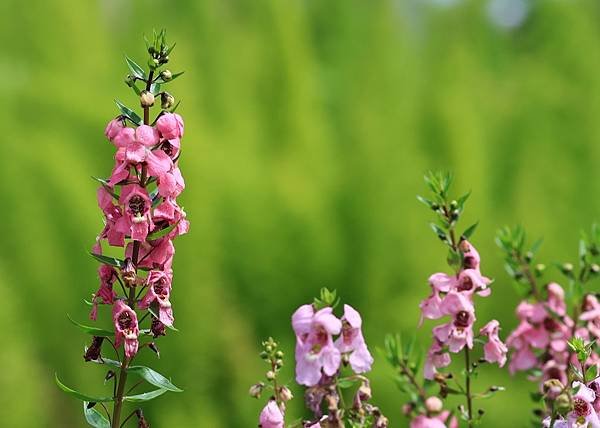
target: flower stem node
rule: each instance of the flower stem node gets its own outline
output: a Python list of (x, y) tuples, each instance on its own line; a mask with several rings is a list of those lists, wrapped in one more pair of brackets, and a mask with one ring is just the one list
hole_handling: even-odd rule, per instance
[(155, 101), (155, 97), (154, 96), (151, 92), (145, 90), (141, 92), (140, 97), (140, 104), (142, 108), (148, 108), (154, 105)]

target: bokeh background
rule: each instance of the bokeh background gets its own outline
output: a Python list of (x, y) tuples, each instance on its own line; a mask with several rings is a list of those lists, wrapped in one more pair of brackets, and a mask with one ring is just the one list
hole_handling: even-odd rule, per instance
[[(52, 378), (57, 371), (65, 382), (88, 392), (102, 391), (103, 369), (85, 364), (80, 356), (88, 338), (67, 322), (66, 313), (84, 321), (88, 308), (81, 303), (97, 288), (96, 263), (86, 254), (102, 224), (91, 177), (110, 173), (113, 150), (102, 134), (105, 123), (117, 114), (114, 97), (136, 107), (136, 98), (124, 84), (124, 52), (141, 62), (145, 56), (142, 35), (164, 26), (177, 44), (170, 68), (187, 73), (170, 86), (187, 124), (181, 164), (188, 186), (181, 198), (192, 223), (191, 233), (177, 241), (173, 303), (180, 332), (160, 341), (163, 358), (141, 357), (186, 390), (183, 394), (167, 394), (145, 407), (155, 427), (254, 427), (263, 403), (247, 397), (247, 388), (265, 373), (258, 355), (260, 340), (272, 335), (281, 341), (290, 358), (284, 378), (292, 380), (293, 337), (288, 320), (294, 309), (327, 285), (363, 313), (365, 337), (374, 352), (388, 332), (415, 333), (422, 348), (429, 344), (428, 326), (416, 331), (419, 301), (428, 294), (427, 275), (445, 268), (445, 251), (427, 226), (432, 216), (414, 197), (426, 190), (421, 177), (429, 168), (454, 171), (456, 193), (472, 190), (464, 225), (481, 220), (473, 240), (482, 254), (484, 274), (496, 278), (493, 296), (478, 303), (479, 322), (495, 317), (502, 321), (504, 337), (515, 325), (513, 310), (518, 298), (502, 268), (501, 256), (493, 241), (496, 229), (505, 224), (524, 224), (531, 237), (544, 236), (541, 261), (575, 261), (578, 232), (598, 218), (600, 187), (600, 4), (590, 0), (370, 0), (236, 0), (139, 1), (3, 0), (0, 4), (1, 65), (0, 246), (0, 281), (2, 338), (0, 387), (3, 427), (84, 427), (80, 404), (57, 389)], [(485, 427), (526, 426), (530, 417), (529, 393), (534, 387), (521, 376), (510, 377), (505, 370), (489, 368), (476, 383), (481, 390), (491, 383), (506, 385), (508, 391), (485, 403)], [(406, 397), (397, 392), (385, 361), (377, 353), (373, 376), (374, 399), (391, 419), (391, 427), (407, 426), (400, 409)], [(291, 418), (301, 415), (301, 392), (296, 389), (297, 399), (289, 411)]]

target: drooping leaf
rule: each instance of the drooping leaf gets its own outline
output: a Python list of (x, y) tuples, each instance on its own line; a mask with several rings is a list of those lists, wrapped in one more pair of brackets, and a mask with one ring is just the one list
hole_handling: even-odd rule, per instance
[(59, 379), (57, 374), (55, 374), (55, 381), (59, 388), (68, 394), (73, 396), (81, 400), (89, 402), (112, 402), (114, 398), (110, 397), (95, 397), (82, 393), (71, 388), (63, 384)]
[(68, 319), (76, 326), (85, 332), (91, 335), (96, 336), (106, 337), (110, 337), (114, 336), (114, 331), (85, 325), (78, 322), (74, 320), (67, 314)]
[(135, 403), (149, 401), (163, 394), (168, 391), (165, 389), (158, 389), (156, 390), (136, 395), (123, 397), (123, 400), (126, 401)]
[(143, 123), (142, 119), (139, 115), (119, 101), (120, 100), (115, 100), (115, 102), (118, 108), (122, 115), (129, 119), (131, 122), (139, 126)]
[(113, 266), (119, 268), (123, 268), (124, 266), (124, 261), (120, 259), (113, 257), (97, 254), (90, 252), (90, 255), (97, 260), (102, 263)]
[(132, 75), (140, 79), (145, 79), (145, 70), (134, 61), (126, 55), (125, 57), (128, 67), (131, 72)]
[(99, 428), (110, 428), (110, 424), (108, 420), (96, 409), (92, 407), (93, 408), (88, 408), (89, 403), (84, 401), (83, 404), (84, 413), (86, 420), (92, 427)]
[(473, 234), (477, 227), (479, 222), (477, 222), (467, 228), (462, 234), (461, 237), (464, 240), (468, 240), (472, 234)]
[(141, 377), (149, 383), (162, 389), (174, 392), (182, 392), (183, 390), (177, 387), (168, 379), (159, 373), (148, 367), (144, 366), (130, 366), (127, 370), (128, 373), (133, 373)]

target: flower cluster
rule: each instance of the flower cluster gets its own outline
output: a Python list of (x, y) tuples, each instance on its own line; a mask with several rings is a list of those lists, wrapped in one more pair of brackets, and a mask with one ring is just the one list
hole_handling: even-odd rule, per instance
[[(74, 323), (86, 331), (95, 334), (90, 347), (85, 350), (84, 360), (113, 366), (106, 379), (114, 379), (113, 395), (111, 399), (114, 403), (112, 419), (104, 405), (107, 418), (92, 407), (99, 401), (88, 395), (77, 393), (77, 398), (88, 397), (89, 404), (85, 406), (87, 419), (98, 420), (99, 426), (119, 427), (124, 397), (141, 383), (136, 384), (126, 393), (127, 374), (130, 364), (140, 349), (145, 347), (159, 354), (154, 339), (165, 334), (166, 328), (173, 328), (174, 316), (170, 300), (172, 288), (173, 274), (174, 238), (188, 232), (189, 226), (185, 212), (176, 201), (185, 187), (179, 164), (184, 126), (182, 118), (171, 109), (174, 97), (160, 87), (177, 77), (167, 69), (160, 69), (167, 63), (174, 45), (168, 47), (164, 30), (154, 34), (152, 42), (147, 42), (150, 70), (146, 71), (129, 57), (125, 57), (130, 73), (125, 81), (139, 97), (143, 118), (121, 103), (116, 102), (121, 113), (107, 124), (104, 135), (115, 148), (115, 166), (107, 179), (95, 179), (101, 183), (97, 193), (98, 204), (104, 216), (104, 225), (93, 246), (91, 255), (101, 263), (98, 272), (100, 286), (92, 296), (90, 318), (96, 322), (99, 314), (99, 306), (111, 306), (114, 338), (109, 330)], [(160, 389), (127, 401), (147, 401), (167, 391), (181, 391), (166, 378), (148, 367), (144, 367), (142, 378)], [(103, 359), (102, 344), (109, 341), (119, 361)], [(156, 96), (161, 98), (161, 108), (152, 121), (150, 113)], [(130, 416), (137, 415), (139, 426), (148, 426), (140, 409), (136, 409)], [(70, 394), (74, 391), (66, 387), (57, 380), (58, 385)], [(146, 329), (141, 327), (145, 319), (148, 324)], [(143, 342), (143, 336), (149, 336), (149, 341)], [(143, 89), (138, 88), (138, 82), (142, 83)]]
[[(344, 305), (344, 313), (340, 319), (334, 313), (334, 309), (337, 304), (336, 293), (323, 288), (319, 299), (315, 299), (314, 303), (300, 306), (292, 316), (292, 326), (296, 336), (296, 382), (306, 387), (305, 396), (306, 407), (315, 415), (312, 419), (302, 423), (302, 427), (344, 427), (346, 421), (356, 427), (369, 427), (384, 428), (388, 426), (387, 419), (376, 406), (369, 403), (371, 396), (370, 382), (363, 374), (371, 370), (373, 358), (367, 347), (362, 332), (362, 319), (359, 313), (349, 305)], [(267, 386), (273, 393), (260, 415), (260, 428), (283, 428), (285, 424), (285, 402), (292, 398), (288, 388), (277, 384), (277, 374), (283, 363), (283, 353), (277, 349), (277, 344), (270, 339), (263, 343), (264, 349), (261, 355), (271, 366), (265, 377), (271, 384)], [(352, 405), (346, 408), (343, 404), (344, 390), (354, 386), (355, 390), (353, 394)], [(250, 396), (259, 397), (266, 386), (261, 382), (250, 387)]]

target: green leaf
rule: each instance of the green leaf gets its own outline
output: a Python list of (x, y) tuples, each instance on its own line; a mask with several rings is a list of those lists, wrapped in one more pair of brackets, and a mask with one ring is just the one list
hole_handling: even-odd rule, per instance
[(115, 102), (121, 113), (121, 114), (127, 118), (133, 123), (137, 125), (142, 125), (143, 121), (141, 117), (134, 112), (134, 111), (127, 107), (122, 103), (118, 100), (115, 100)]
[(153, 240), (158, 239), (168, 234), (177, 227), (177, 226), (179, 222), (176, 223), (171, 225), (165, 228), (159, 230), (148, 235), (147, 238), (149, 240)]
[(346, 389), (352, 387), (359, 382), (360, 382), (360, 380), (356, 378), (340, 378), (337, 383), (337, 386), (342, 389)]
[(124, 261), (120, 259), (112, 257), (97, 254), (90, 252), (90, 255), (101, 263), (109, 265), (120, 268), (124, 267)]
[(182, 390), (173, 384), (165, 377), (159, 373), (148, 367), (144, 366), (130, 366), (127, 370), (128, 373), (133, 373), (141, 377), (149, 383), (162, 389), (174, 392), (182, 392)]
[(123, 400), (126, 401), (135, 403), (149, 401), (163, 394), (168, 391), (165, 389), (158, 389), (156, 390), (136, 395), (123, 397)]
[(114, 336), (114, 331), (90, 326), (84, 325), (74, 320), (67, 314), (68, 319), (76, 326), (85, 332), (91, 335), (95, 336), (106, 337), (110, 337)]
[(174, 113), (177, 109), (179, 106), (181, 102), (181, 100), (179, 100), (175, 106), (169, 111), (172, 113)]
[(71, 388), (63, 384), (59, 379), (57, 374), (55, 374), (55, 381), (59, 388), (68, 394), (73, 396), (81, 400), (89, 402), (112, 402), (114, 398), (110, 397), (95, 397), (82, 393)]
[(155, 81), (157, 82), (152, 83), (150, 87), (150, 91), (153, 95), (157, 96), (160, 91), (161, 87), (161, 82)]
[(172, 74), (172, 78), (167, 81), (165, 81), (162, 77), (158, 77), (155, 81), (157, 83), (169, 83), (171, 82), (183, 74), (184, 74), (184, 71), (181, 72)]
[(99, 428), (110, 428), (110, 423), (99, 411), (94, 408), (88, 408), (89, 403), (84, 401), (83, 404), (84, 413), (86, 420), (92, 427)]
[(140, 79), (146, 80), (145, 79), (145, 70), (134, 61), (126, 55), (125, 57), (128, 67), (131, 72), (132, 75)]
[(468, 240), (472, 234), (473, 234), (477, 227), (479, 222), (477, 222), (467, 228), (462, 234), (461, 236), (462, 240)]

